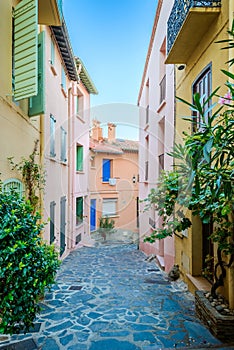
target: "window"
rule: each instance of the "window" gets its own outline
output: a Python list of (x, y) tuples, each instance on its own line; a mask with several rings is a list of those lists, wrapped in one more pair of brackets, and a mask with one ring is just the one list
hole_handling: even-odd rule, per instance
[(79, 114), (79, 110), (80, 108), (79, 104), (80, 100), (79, 102), (79, 96), (77, 96), (76, 99), (76, 114)]
[(66, 130), (62, 127), (60, 128), (61, 132), (61, 151), (60, 158), (62, 162), (66, 162), (67, 160), (66, 155), (67, 145), (66, 147), (67, 138), (67, 134)]
[(50, 243), (51, 245), (54, 241), (55, 237), (55, 208), (56, 204), (53, 200), (50, 204)]
[(79, 145), (77, 145), (76, 148), (76, 171), (81, 171), (85, 170), (83, 168), (83, 161), (84, 155), (83, 157), (84, 151), (83, 146)]
[(5, 181), (4, 180), (3, 187), (3, 192), (8, 193), (14, 192), (18, 194), (21, 198), (23, 195), (23, 185), (21, 181), (17, 179), (11, 178)]
[(60, 198), (60, 256), (62, 255), (65, 250), (66, 244), (66, 208), (66, 196), (64, 196)]
[(51, 38), (51, 52), (50, 61), (51, 65), (54, 65), (55, 63), (55, 45), (53, 40)]
[(109, 159), (103, 159), (102, 166), (102, 181), (105, 182), (109, 182), (109, 180), (111, 177), (111, 162), (113, 162)]
[(162, 154), (158, 156), (159, 164), (159, 176), (161, 174), (164, 169), (164, 154)]
[[(199, 93), (200, 97), (200, 101), (202, 105), (203, 104), (211, 93), (211, 76), (212, 78), (211, 69), (211, 65), (209, 65), (201, 74), (198, 78), (194, 83), (192, 88), (193, 94), (194, 95), (195, 93)], [(193, 131), (197, 130), (198, 128), (202, 129), (203, 125), (203, 121), (200, 114), (195, 112), (193, 114), (194, 120), (193, 127)], [(206, 123), (208, 119), (211, 112), (206, 113), (206, 112), (211, 105), (211, 99), (208, 104), (204, 107), (205, 119)]]
[(76, 200), (76, 224), (77, 226), (83, 223), (83, 197), (77, 197)]
[(56, 156), (55, 151), (55, 125), (56, 121), (54, 117), (52, 116), (54, 115), (50, 115), (50, 155), (51, 157), (55, 157)]
[(95, 168), (95, 156), (90, 156), (90, 164), (91, 168)]
[(117, 200), (116, 198), (113, 198), (109, 199), (103, 199), (102, 215), (107, 217), (116, 216), (117, 214)]
[(66, 92), (66, 76), (63, 66), (61, 66), (61, 85), (62, 89)]

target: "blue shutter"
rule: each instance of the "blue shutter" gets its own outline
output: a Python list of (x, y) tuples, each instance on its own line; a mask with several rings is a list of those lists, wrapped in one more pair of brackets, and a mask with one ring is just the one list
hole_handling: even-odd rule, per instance
[(38, 94), (35, 96), (30, 98), (29, 103), (29, 116), (33, 116), (43, 114), (45, 113), (45, 71), (44, 67), (45, 61), (45, 51), (44, 47), (45, 39), (45, 32), (41, 32), (38, 36)]
[(102, 181), (105, 182), (109, 182), (110, 175), (111, 165), (111, 161), (108, 159), (103, 159), (102, 175)]
[(14, 16), (15, 22), (14, 35), (14, 62), (15, 84), (14, 99), (19, 100), (37, 95), (38, 87), (37, 82), (38, 76), (37, 72), (38, 68), (37, 58), (38, 22), (38, 0), (23, 0), (15, 7)]

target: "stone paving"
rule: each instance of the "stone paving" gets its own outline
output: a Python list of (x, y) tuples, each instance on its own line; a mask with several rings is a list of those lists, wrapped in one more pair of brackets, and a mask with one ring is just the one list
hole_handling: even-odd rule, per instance
[[(13, 336), (0, 343), (0, 349), (15, 349), (32, 350), (37, 348), (43, 350), (146, 350), (170, 348), (177, 348), (202, 349), (214, 347), (225, 349), (218, 340), (214, 338), (195, 316), (194, 307), (194, 297), (187, 291), (184, 282), (171, 282), (167, 280), (167, 275), (158, 268), (154, 261), (148, 262), (145, 255), (137, 249), (136, 244), (110, 244), (106, 243), (93, 247), (83, 247), (72, 252), (63, 262), (57, 276), (57, 284), (46, 294), (41, 313), (36, 321), (37, 331), (30, 334)], [(27, 339), (34, 342), (37, 347), (17, 347), (18, 341)]]

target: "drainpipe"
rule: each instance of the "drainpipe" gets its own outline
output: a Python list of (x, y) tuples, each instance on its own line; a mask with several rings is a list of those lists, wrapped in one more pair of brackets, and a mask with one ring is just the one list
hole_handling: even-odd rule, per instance
[[(232, 266), (229, 269), (229, 278), (228, 289), (229, 301), (229, 305), (231, 309), (234, 309), (234, 270)], [(234, 19), (234, 3), (233, 1), (229, 1), (229, 30), (232, 26), (232, 23)], [(233, 59), (233, 54), (232, 50), (228, 49), (229, 55), (229, 60)], [(229, 70), (233, 75), (234, 71), (233, 66), (229, 66)], [(232, 219), (234, 219), (233, 217), (232, 215)]]

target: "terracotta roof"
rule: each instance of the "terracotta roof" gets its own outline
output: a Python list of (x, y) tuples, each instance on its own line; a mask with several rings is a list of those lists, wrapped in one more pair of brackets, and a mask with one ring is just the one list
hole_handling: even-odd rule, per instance
[(98, 142), (91, 139), (90, 142), (90, 149), (96, 153), (105, 153), (118, 154), (122, 154), (125, 152), (129, 152), (138, 153), (138, 147), (139, 149), (138, 141), (121, 139), (117, 139), (112, 141), (111, 142), (106, 139), (101, 140), (103, 141)]

